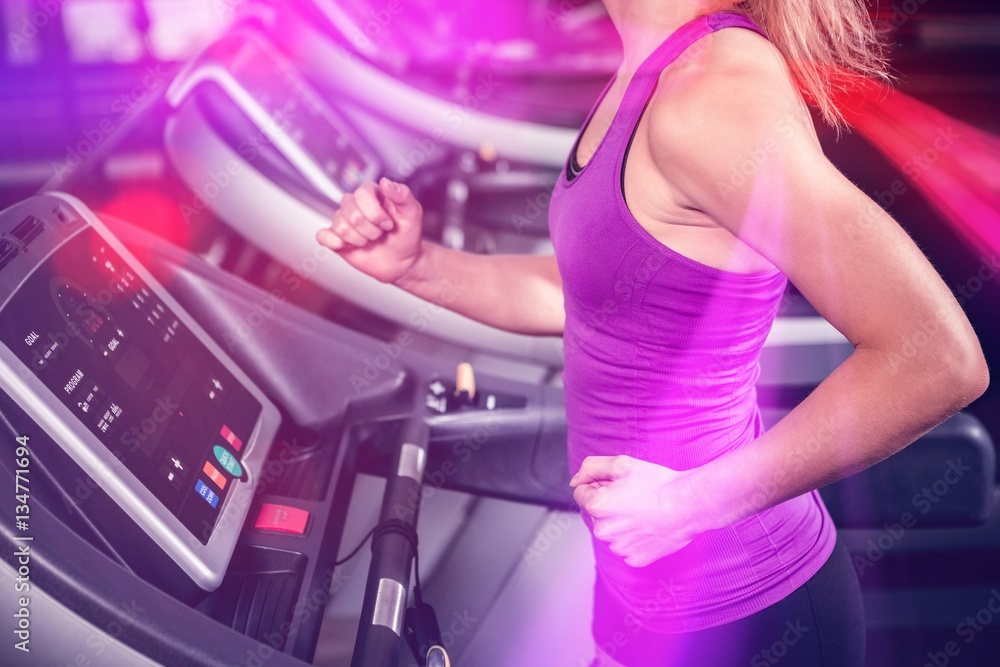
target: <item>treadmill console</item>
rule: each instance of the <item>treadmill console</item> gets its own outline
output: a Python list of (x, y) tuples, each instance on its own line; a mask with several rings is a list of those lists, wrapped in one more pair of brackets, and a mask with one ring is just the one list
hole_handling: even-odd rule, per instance
[(211, 591), (221, 582), (253, 497), (256, 472), (261, 468), (279, 421), (277, 410), (226, 355), (81, 203), (66, 195), (47, 194), (24, 201), (0, 214), (0, 386), (201, 590)]

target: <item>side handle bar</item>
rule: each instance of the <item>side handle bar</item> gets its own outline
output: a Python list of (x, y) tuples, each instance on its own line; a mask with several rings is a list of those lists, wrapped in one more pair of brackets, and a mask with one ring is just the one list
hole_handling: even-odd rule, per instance
[(408, 418), (388, 477), (380, 514), (380, 523), (372, 538), (372, 557), (351, 667), (390, 667), (397, 664), (401, 648), (410, 572), (415, 553), (417, 520), (429, 438), (429, 428), (417, 412)]

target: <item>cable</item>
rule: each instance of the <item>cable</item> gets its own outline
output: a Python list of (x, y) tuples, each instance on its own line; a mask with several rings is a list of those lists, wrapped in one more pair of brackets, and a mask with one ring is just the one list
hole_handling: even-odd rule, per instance
[(419, 578), (419, 561), (418, 548), (419, 544), (417, 533), (412, 525), (399, 519), (387, 519), (374, 528), (373, 547), (374, 549), (374, 539), (390, 533), (395, 533), (400, 535), (407, 539), (411, 545), (414, 561), (414, 595), (415, 601), (419, 604), (422, 600), (422, 593)]
[(377, 525), (371, 529), (354, 549), (346, 556), (342, 559), (335, 561), (332, 567), (337, 567), (344, 564), (353, 558), (361, 549), (378, 528), (378, 525)]
[(398, 519), (388, 519), (373, 527), (351, 551), (345, 557), (334, 562), (333, 567), (337, 567), (351, 560), (360, 551), (370, 538), (377, 538), (390, 533), (400, 534), (410, 542), (413, 551), (414, 599), (417, 604), (422, 604), (422, 589), (420, 581), (419, 570), (418, 536), (415, 530), (410, 524)]

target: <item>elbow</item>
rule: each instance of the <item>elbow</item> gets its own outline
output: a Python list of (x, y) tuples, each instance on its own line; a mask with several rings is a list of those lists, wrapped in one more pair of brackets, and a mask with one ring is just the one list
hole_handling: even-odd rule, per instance
[(940, 421), (964, 409), (987, 391), (990, 381), (989, 368), (978, 340), (974, 335), (964, 333), (934, 337), (933, 342), (918, 350), (913, 346), (898, 348), (887, 356), (894, 373), (901, 372), (902, 377), (900, 386), (922, 405), (923, 414), (934, 415), (935, 421)]
[(960, 410), (971, 404), (986, 392), (990, 384), (990, 373), (988, 365), (978, 340), (974, 337), (969, 341), (965, 341), (952, 348), (952, 354), (944, 356), (949, 362), (948, 376), (950, 380), (948, 383), (949, 393), (954, 411)]
[(964, 387), (968, 397), (966, 405), (971, 403), (983, 395), (989, 387), (990, 383), (990, 372), (985, 358), (980, 351), (978, 357), (975, 361), (969, 368), (964, 375), (965, 379)]

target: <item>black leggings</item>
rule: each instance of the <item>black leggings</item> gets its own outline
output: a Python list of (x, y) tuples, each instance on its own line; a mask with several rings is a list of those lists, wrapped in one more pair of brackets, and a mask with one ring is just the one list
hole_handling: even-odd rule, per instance
[(749, 616), (727, 624), (694, 632), (668, 635), (637, 628), (635, 624), (626, 622), (627, 614), (605, 590), (599, 579), (596, 589), (594, 632), (595, 641), (609, 657), (627, 667), (666, 667), (695, 665), (702, 667), (860, 667), (864, 664), (865, 638), (864, 610), (857, 576), (847, 549), (839, 538), (829, 559), (807, 582), (781, 601)]

